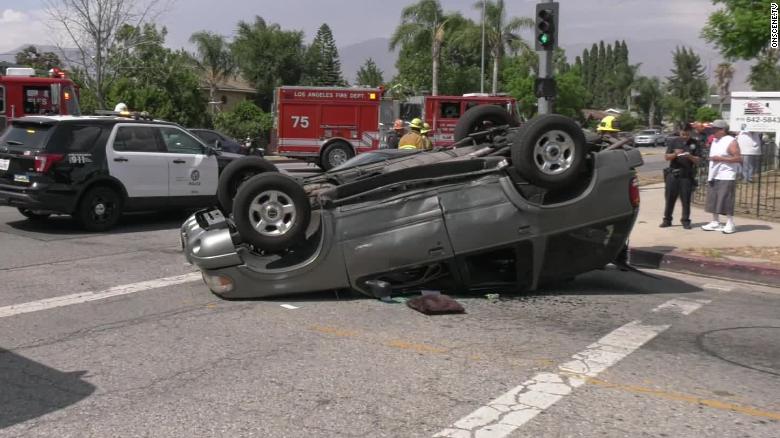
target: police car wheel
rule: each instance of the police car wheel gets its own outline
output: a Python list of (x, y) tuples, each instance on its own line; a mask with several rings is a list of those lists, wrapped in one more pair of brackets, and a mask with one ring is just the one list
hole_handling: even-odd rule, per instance
[(35, 210), (30, 209), (26, 208), (18, 208), (18, 211), (29, 220), (36, 221), (44, 220), (50, 217), (51, 213), (40, 213)]
[(276, 252), (288, 249), (305, 238), (305, 233), (310, 221), (311, 209), (309, 200), (304, 190), (298, 182), (289, 176), (278, 173), (264, 173), (251, 178), (240, 187), (233, 203), (233, 220), (243, 241), (252, 244), (257, 250)]
[(228, 164), (222, 172), (219, 178), (217, 190), (217, 196), (219, 203), (222, 208), (224, 213), (228, 214), (232, 211), (234, 199), (240, 186), (254, 176), (264, 172), (278, 172), (278, 168), (270, 162), (260, 157), (246, 157), (235, 160)]
[(521, 129), (510, 134), (512, 163), (523, 178), (538, 186), (549, 189), (564, 188), (577, 181), (582, 171), (585, 167), (586, 141), (582, 129), (570, 118), (554, 114), (536, 116), (527, 122)]
[(351, 147), (345, 143), (341, 142), (335, 142), (326, 148), (322, 155), (321, 164), (321, 168), (326, 171), (328, 171), (342, 164), (353, 157), (354, 153)]
[(122, 198), (115, 190), (108, 187), (95, 187), (87, 191), (81, 199), (74, 215), (82, 227), (90, 231), (104, 231), (113, 227), (118, 221), (122, 212)]

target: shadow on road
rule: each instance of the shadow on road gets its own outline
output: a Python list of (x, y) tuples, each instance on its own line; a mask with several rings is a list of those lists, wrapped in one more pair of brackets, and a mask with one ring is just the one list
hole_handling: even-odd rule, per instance
[(192, 211), (169, 211), (167, 212), (131, 213), (123, 215), (117, 225), (109, 231), (98, 233), (91, 233), (85, 230), (73, 219), (69, 216), (54, 216), (47, 219), (34, 221), (23, 219), (15, 221), (7, 222), (8, 226), (15, 230), (21, 231), (29, 235), (39, 234), (44, 235), (77, 236), (85, 236), (105, 234), (119, 234), (165, 230), (178, 229)]
[(0, 348), (0, 430), (47, 414), (74, 404), (90, 395), (95, 391), (96, 387), (81, 378), (88, 372), (82, 371), (62, 372), (26, 358), (4, 349)]

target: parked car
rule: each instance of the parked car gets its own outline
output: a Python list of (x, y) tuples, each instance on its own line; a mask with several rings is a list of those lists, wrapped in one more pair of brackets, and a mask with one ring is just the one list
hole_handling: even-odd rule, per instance
[[(112, 228), (123, 212), (179, 208), (202, 208), (224, 199), (231, 200), (241, 182), (261, 171), (277, 170), (274, 165), (257, 157), (249, 157), (216, 150), (176, 124), (137, 116), (127, 117), (113, 115), (84, 117), (62, 116), (31, 116), (15, 119), (0, 136), (0, 205), (16, 206), (22, 214), (32, 220), (42, 220), (54, 213), (72, 215), (87, 230), (100, 231)], [(218, 187), (220, 176), (224, 182)]]
[(666, 140), (666, 135), (659, 130), (655, 129), (650, 129), (646, 130), (643, 130), (637, 133), (634, 137), (634, 145), (639, 146), (653, 146), (664, 145)]
[(639, 150), (586, 143), (584, 133), (571, 119), (558, 115), (537, 116), (519, 128), (498, 126), (496, 113), (486, 126), (470, 117), (475, 129), (463, 129), (452, 148), (426, 152), (380, 151), (363, 154), (324, 174), (298, 179), (275, 172), (265, 172), (248, 179), (238, 190), (231, 210), (212, 208), (194, 213), (181, 227), (181, 242), (186, 258), (203, 272), (203, 279), (212, 292), (226, 298), (262, 297), (349, 288), (376, 298), (421, 288), (447, 291), (527, 289), (603, 267), (621, 254), (638, 213), (639, 195), (634, 169), (643, 163)]
[(205, 144), (219, 150), (238, 154), (242, 153), (242, 147), (240, 143), (233, 139), (215, 130), (195, 128), (197, 129), (189, 129), (189, 131), (199, 138)]

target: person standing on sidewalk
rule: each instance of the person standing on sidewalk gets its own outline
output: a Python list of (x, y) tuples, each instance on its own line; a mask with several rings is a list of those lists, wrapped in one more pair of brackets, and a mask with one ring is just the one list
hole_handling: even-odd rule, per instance
[(660, 227), (668, 227), (672, 225), (672, 216), (675, 205), (679, 196), (682, 206), (681, 223), (685, 229), (691, 229), (690, 210), (692, 195), (695, 185), (695, 170), (700, 161), (699, 148), (696, 141), (691, 136), (692, 127), (688, 124), (680, 133), (680, 137), (667, 147), (665, 158), (669, 163), (669, 167), (664, 169), (665, 191), (665, 204), (664, 217)]
[(386, 143), (388, 149), (398, 149), (400, 139), (405, 135), (404, 122), (400, 119), (395, 120), (393, 125), (393, 129), (388, 133)]
[[(736, 179), (742, 159), (739, 146), (735, 138), (727, 134), (728, 126), (726, 120), (718, 119), (713, 122), (712, 126), (715, 130), (714, 134), (715, 139), (711, 145), (709, 153), (708, 191), (704, 210), (712, 214), (712, 221), (701, 228), (706, 231), (721, 231), (726, 234), (735, 233), (734, 215)], [(720, 214), (727, 215), (727, 221), (724, 227), (718, 219)]]
[(743, 158), (742, 163), (742, 178), (748, 183), (752, 183), (752, 179), (757, 169), (761, 154), (761, 137), (760, 133), (755, 133), (743, 130), (739, 132), (736, 138), (740, 148), (740, 152)]

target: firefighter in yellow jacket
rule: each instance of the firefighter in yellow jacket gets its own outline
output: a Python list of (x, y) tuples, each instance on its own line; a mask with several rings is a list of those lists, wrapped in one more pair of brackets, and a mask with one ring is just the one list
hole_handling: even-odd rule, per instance
[(425, 142), (421, 132), (423, 125), (421, 118), (414, 118), (410, 123), (410, 132), (404, 135), (399, 142), (399, 149), (414, 150), (422, 150)]
[(431, 129), (430, 125), (426, 122), (425, 122), (422, 129), (421, 130), (421, 134), (423, 138), (422, 149), (423, 150), (427, 151), (432, 150), (432, 142), (429, 137), (428, 134), (431, 130)]

